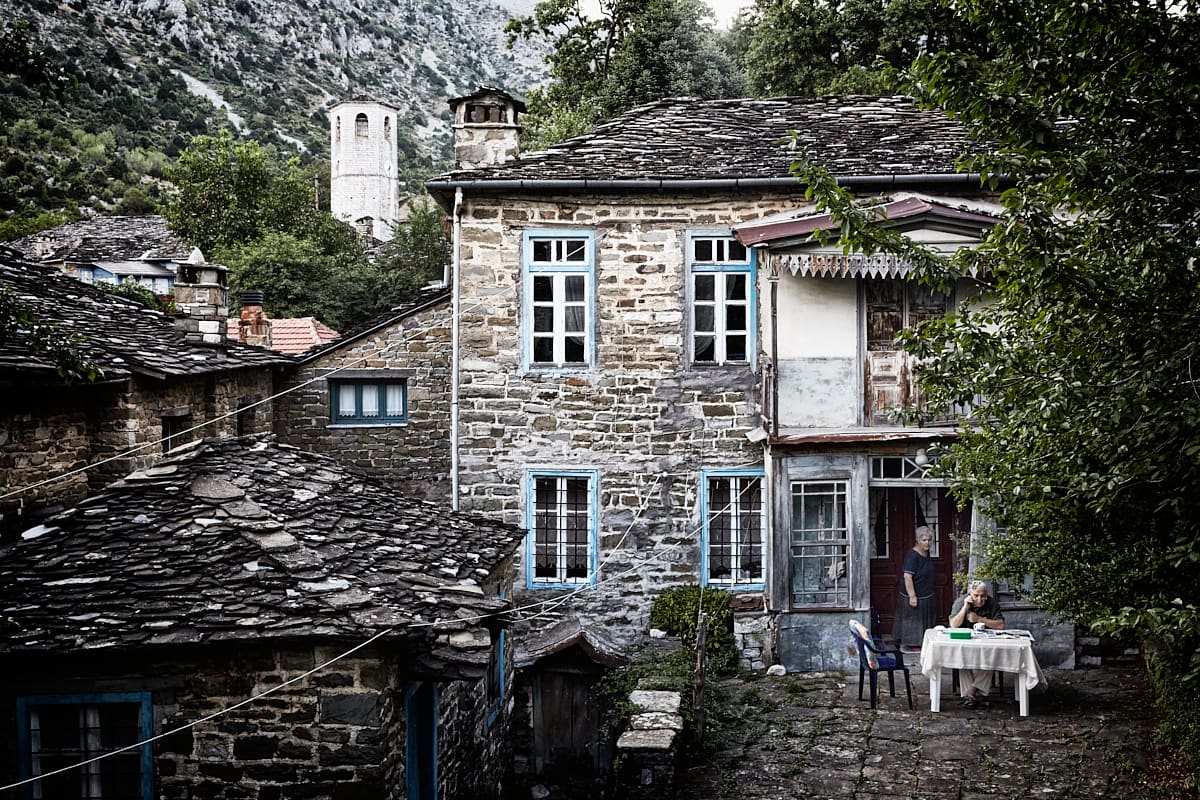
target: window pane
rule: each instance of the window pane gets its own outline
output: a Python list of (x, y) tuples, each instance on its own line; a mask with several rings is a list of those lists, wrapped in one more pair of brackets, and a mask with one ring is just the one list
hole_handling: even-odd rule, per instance
[(716, 328), (716, 315), (714, 307), (701, 305), (694, 308), (695, 330), (698, 332), (713, 332)]
[(729, 248), (728, 259), (731, 261), (743, 262), (747, 260), (747, 252), (745, 246), (735, 239), (729, 240)]
[(533, 344), (533, 360), (537, 363), (552, 363), (554, 360), (553, 343), (553, 339), (548, 337), (539, 337), (534, 339)]
[(713, 241), (710, 239), (696, 239), (694, 242), (694, 259), (698, 261), (714, 261), (713, 250)]
[(695, 300), (700, 301), (711, 301), (715, 299), (715, 276), (710, 274), (694, 275), (695, 296)]
[(361, 417), (374, 418), (379, 416), (379, 386), (375, 384), (363, 384), (361, 388), (361, 404), (362, 402)]
[(563, 331), (576, 333), (584, 331), (585, 317), (584, 309), (579, 306), (569, 306), (564, 309), (565, 322)]
[(356, 407), (355, 386), (351, 384), (342, 384), (338, 386), (338, 417), (352, 417), (356, 415), (357, 411)]
[(745, 306), (735, 305), (726, 307), (726, 330), (731, 331), (743, 331), (747, 330), (746, 323), (747, 310)]
[(747, 276), (743, 274), (727, 274), (725, 277), (725, 288), (726, 298), (732, 300), (746, 300)]
[(715, 338), (711, 336), (697, 336), (695, 339), (695, 353), (694, 357), (697, 362), (711, 362), (715, 361)]
[(554, 298), (553, 291), (553, 281), (551, 276), (542, 275), (533, 277), (533, 298), (535, 302), (552, 302)]
[(552, 332), (554, 328), (554, 310), (552, 306), (536, 306), (533, 310), (533, 331), (540, 333), (545, 333)]
[(584, 301), (585, 281), (584, 276), (580, 275), (567, 275), (564, 280), (564, 298), (566, 302), (580, 302)]
[(731, 335), (726, 337), (726, 352), (725, 357), (726, 361), (744, 361), (748, 360), (746, 349), (746, 337), (743, 335)]
[(583, 337), (567, 336), (564, 342), (564, 359), (566, 363), (583, 363), (585, 354), (584, 341)]
[(586, 240), (567, 240), (564, 244), (565, 255), (563, 260), (570, 262), (584, 262), (586, 259)]
[(535, 262), (548, 262), (552, 260), (552, 244), (550, 240), (538, 239), (532, 240), (532, 257)]
[(390, 417), (399, 417), (404, 415), (404, 388), (402, 384), (396, 383), (386, 385), (386, 415)]

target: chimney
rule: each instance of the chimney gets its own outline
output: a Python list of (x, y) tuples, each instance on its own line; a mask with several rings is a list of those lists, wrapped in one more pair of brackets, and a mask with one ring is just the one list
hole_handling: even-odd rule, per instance
[(186, 342), (221, 346), (225, 339), (225, 331), (228, 308), (226, 302), (226, 267), (205, 262), (201, 252), (197, 247), (191, 253), (186, 263), (179, 263), (174, 284), (175, 320), (176, 328), (184, 332)]
[(525, 112), (525, 103), (500, 89), (481, 86), (474, 94), (449, 100), (453, 116), (454, 143), (456, 168), (469, 169), (502, 164), (519, 156), (518, 138), (521, 129), (517, 123), (518, 114)]
[(242, 308), (238, 325), (238, 339), (243, 343), (267, 348), (271, 348), (271, 321), (267, 317), (262, 307), (263, 299), (263, 293), (258, 291), (247, 291), (240, 294)]

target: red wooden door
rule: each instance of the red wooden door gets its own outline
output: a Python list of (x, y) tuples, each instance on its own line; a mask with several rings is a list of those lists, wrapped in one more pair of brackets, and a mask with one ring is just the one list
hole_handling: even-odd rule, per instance
[(969, 525), (970, 512), (958, 512), (944, 487), (872, 487), (870, 494), (871, 598), (873, 631), (890, 634), (894, 622), (904, 556), (915, 545), (915, 531), (921, 524), (929, 527), (934, 535), (934, 545), (930, 552), (934, 567), (935, 623), (944, 623), (954, 598), (955, 533), (968, 529), (962, 525), (964, 518)]

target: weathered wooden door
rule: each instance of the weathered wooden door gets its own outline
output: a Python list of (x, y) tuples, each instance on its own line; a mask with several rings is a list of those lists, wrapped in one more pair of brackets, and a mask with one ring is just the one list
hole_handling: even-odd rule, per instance
[(934, 545), (930, 552), (934, 567), (935, 622), (944, 623), (954, 598), (953, 574), (956, 568), (956, 534), (969, 529), (970, 510), (959, 512), (943, 486), (871, 488), (870, 535), (872, 552), (871, 567), (871, 600), (874, 631), (889, 634), (894, 623), (904, 556), (915, 545), (915, 529), (923, 524), (934, 533)]
[(590, 783), (604, 767), (599, 739), (599, 722), (593, 689), (600, 676), (600, 668), (581, 659), (575, 663), (558, 660), (539, 669), (534, 681), (533, 704), (534, 756), (536, 772), (548, 780), (559, 780), (569, 783)]
[(866, 314), (865, 393), (865, 418), (868, 424), (884, 425), (892, 422), (887, 415), (886, 409), (919, 404), (909, 356), (895, 344), (894, 338), (903, 329), (915, 326), (923, 321), (941, 317), (949, 307), (950, 298), (945, 295), (936, 295), (914, 281), (895, 279), (869, 279), (864, 282)]

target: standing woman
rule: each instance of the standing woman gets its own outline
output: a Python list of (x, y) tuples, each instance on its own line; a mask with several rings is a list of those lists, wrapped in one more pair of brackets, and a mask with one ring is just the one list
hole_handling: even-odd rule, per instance
[(919, 652), (925, 630), (935, 625), (934, 593), (934, 565), (929, 555), (934, 536), (926, 525), (916, 528), (916, 541), (914, 547), (904, 556), (895, 621), (893, 628), (893, 637), (904, 652)]

